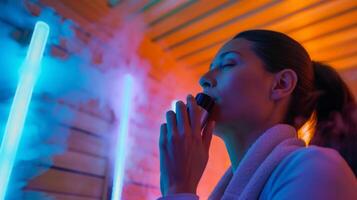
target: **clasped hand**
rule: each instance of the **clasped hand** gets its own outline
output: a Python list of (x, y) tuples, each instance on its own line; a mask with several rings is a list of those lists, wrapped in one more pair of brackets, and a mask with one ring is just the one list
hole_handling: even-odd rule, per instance
[(179, 193), (195, 193), (200, 179), (201, 178), (208, 161), (210, 144), (214, 127), (214, 121), (209, 120), (206, 126), (201, 131), (201, 117), (203, 110), (196, 102), (193, 96), (189, 95), (187, 98), (187, 102), (186, 106), (181, 100), (176, 103), (176, 113), (172, 111), (168, 111), (166, 114), (166, 123), (162, 124), (160, 130), (159, 148), (160, 152), (160, 187), (163, 196)]

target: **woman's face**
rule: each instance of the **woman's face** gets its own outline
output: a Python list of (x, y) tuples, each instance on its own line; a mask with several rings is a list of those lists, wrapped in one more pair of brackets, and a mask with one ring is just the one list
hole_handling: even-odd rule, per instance
[(250, 128), (259, 125), (268, 119), (273, 107), (273, 102), (270, 97), (270, 93), (273, 80), (273, 74), (265, 70), (263, 62), (254, 52), (252, 48), (252, 42), (245, 39), (238, 38), (228, 42), (219, 50), (212, 63), (208, 72), (201, 77), (200, 83), (205, 93), (213, 97), (216, 101), (216, 106), (212, 117), (216, 120), (216, 134), (228, 127), (239, 128)]

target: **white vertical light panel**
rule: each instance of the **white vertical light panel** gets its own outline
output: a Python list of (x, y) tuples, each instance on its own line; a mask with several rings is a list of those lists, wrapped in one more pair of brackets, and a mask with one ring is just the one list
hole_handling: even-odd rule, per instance
[(127, 153), (127, 141), (128, 136), (130, 119), (130, 115), (133, 98), (133, 83), (134, 85), (133, 77), (128, 74), (124, 76), (124, 80), (122, 94), (121, 96), (123, 99), (122, 107), (120, 115), (119, 133), (117, 142), (116, 143), (115, 158), (114, 169), (113, 184), (111, 200), (121, 200), (123, 186), (125, 166), (125, 160)]

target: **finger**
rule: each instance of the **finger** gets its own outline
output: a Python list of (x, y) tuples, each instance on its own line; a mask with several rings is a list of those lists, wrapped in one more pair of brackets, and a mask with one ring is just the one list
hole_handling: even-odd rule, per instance
[(159, 145), (160, 149), (166, 149), (167, 139), (167, 124), (165, 123), (160, 126), (160, 130)]
[(167, 124), (162, 124), (160, 128), (160, 148), (160, 170), (162, 175), (165, 175), (165, 171), (166, 172), (169, 165), (170, 159), (168, 155), (168, 149), (169, 147), (167, 145)]
[(186, 106), (182, 101), (178, 101), (176, 104), (176, 108), (177, 122), (178, 132), (180, 136), (189, 135), (190, 133), (190, 128), (188, 115)]
[(176, 114), (171, 110), (166, 113), (167, 129), (167, 140), (168, 142), (172, 141), (172, 139), (178, 136), (177, 129)]
[(160, 137), (159, 142), (160, 146), (159, 150), (160, 154), (160, 169), (161, 173), (165, 173), (167, 166), (168, 168), (168, 163), (169, 159), (167, 149), (167, 126), (166, 124), (162, 124), (160, 128)]
[(196, 101), (192, 95), (188, 95), (187, 97), (187, 101), (189, 117), (190, 122), (193, 132), (192, 131), (193, 136), (200, 139), (201, 137), (201, 130), (200, 113), (200, 109)]
[(168, 160), (166, 142), (167, 144), (167, 124), (165, 123), (160, 126), (159, 151), (160, 153), (160, 189), (162, 194), (166, 194), (167, 176)]
[(215, 121), (209, 121), (205, 127), (203, 131), (202, 140), (206, 150), (207, 151), (209, 150), (211, 141), (212, 139), (213, 132), (215, 125)]

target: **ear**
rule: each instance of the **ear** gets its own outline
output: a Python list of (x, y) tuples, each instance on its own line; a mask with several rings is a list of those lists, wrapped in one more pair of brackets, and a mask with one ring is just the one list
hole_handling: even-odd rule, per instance
[(298, 80), (296, 73), (291, 69), (285, 69), (279, 72), (274, 75), (274, 80), (272, 89), (271, 94), (271, 98), (274, 100), (278, 100), (288, 96), (291, 95), (295, 88)]

